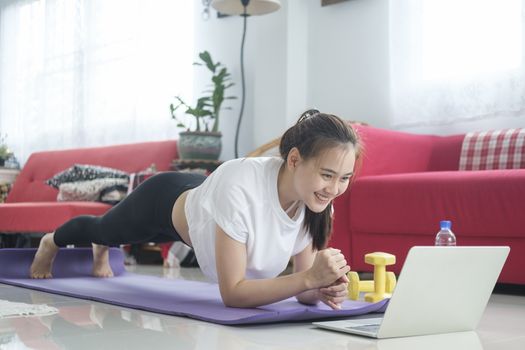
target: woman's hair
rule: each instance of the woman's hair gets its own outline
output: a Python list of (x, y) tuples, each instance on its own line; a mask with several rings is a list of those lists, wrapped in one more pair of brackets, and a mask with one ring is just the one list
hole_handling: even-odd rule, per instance
[[(312, 109), (307, 111), (302, 114), (296, 124), (287, 130), (281, 138), (279, 149), (281, 157), (286, 161), (290, 150), (295, 147), (299, 150), (301, 157), (306, 160), (319, 156), (324, 151), (336, 147), (346, 148), (350, 143), (353, 147), (356, 154), (356, 160), (358, 159), (361, 151), (361, 146), (357, 135), (350, 125), (338, 117), (334, 115), (322, 113), (317, 110)], [(323, 212), (319, 213), (313, 212), (307, 206), (305, 209), (305, 228), (309, 231), (313, 241), (313, 248), (318, 250), (323, 249), (326, 245), (332, 230), (332, 203), (330, 203)]]

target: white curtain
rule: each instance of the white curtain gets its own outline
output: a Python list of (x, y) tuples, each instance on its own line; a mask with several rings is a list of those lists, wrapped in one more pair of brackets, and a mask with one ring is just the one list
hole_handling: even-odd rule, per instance
[(169, 104), (175, 95), (192, 96), (193, 54), (193, 2), (168, 0), (1, 0), (0, 5), (0, 133), (7, 134), (7, 142), (22, 163), (34, 151), (40, 150), (102, 145), (175, 138), (178, 134), (176, 124), (170, 117)]
[(468, 120), (516, 116), (525, 119), (525, 0), (390, 0), (390, 53), (392, 125), (399, 128), (414, 126), (439, 125)]

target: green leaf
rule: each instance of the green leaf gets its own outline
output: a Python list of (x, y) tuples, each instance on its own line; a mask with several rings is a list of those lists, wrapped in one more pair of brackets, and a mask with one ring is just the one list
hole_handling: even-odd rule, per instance
[[(220, 61), (214, 62), (208, 51), (201, 51), (198, 56), (200, 60), (199, 62), (194, 62), (193, 65), (198, 66), (205, 66), (211, 73), (211, 83), (207, 84), (200, 98), (198, 98), (195, 104), (191, 106), (186, 103), (180, 96), (175, 96), (175, 103), (170, 104), (171, 117), (178, 122), (177, 127), (185, 127), (190, 130), (187, 124), (177, 118), (175, 112), (180, 106), (184, 106), (186, 114), (195, 118), (196, 125), (194, 129), (199, 132), (203, 127), (206, 131), (209, 130), (218, 131), (219, 125), (219, 112), (221, 111), (224, 100), (230, 100), (238, 98), (234, 96), (225, 97), (225, 90), (235, 85), (231, 80), (231, 75)], [(232, 109), (229, 105), (223, 109)]]
[(210, 71), (215, 72), (216, 66), (214, 65), (210, 55), (208, 51), (204, 51), (199, 54), (199, 56), (204, 63), (205, 63), (207, 67)]

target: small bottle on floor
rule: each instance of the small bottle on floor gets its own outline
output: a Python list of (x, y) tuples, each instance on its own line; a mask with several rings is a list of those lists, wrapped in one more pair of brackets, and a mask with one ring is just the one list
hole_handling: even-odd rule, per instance
[(435, 238), (435, 246), (456, 246), (456, 237), (452, 231), (451, 230), (451, 222), (447, 220), (442, 220), (444, 221), (440, 221), (440, 230), (437, 234)]

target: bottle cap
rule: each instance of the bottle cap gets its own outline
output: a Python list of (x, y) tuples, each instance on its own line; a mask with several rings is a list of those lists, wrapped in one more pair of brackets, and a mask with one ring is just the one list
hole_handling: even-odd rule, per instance
[(446, 229), (450, 230), (451, 228), (451, 221), (445, 220), (441, 221), (440, 222), (440, 228), (442, 229)]

